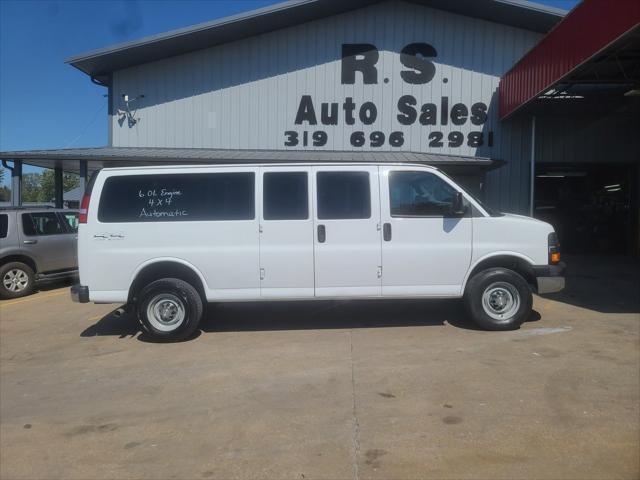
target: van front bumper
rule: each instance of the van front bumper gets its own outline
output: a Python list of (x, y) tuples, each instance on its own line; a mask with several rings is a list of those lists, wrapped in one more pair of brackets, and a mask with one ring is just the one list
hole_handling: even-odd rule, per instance
[(557, 293), (565, 288), (565, 278), (564, 274), (566, 269), (566, 265), (563, 261), (555, 265), (550, 265), (534, 266), (533, 268), (537, 282), (537, 294)]
[(71, 287), (70, 292), (72, 301), (78, 303), (89, 303), (89, 287), (76, 284)]

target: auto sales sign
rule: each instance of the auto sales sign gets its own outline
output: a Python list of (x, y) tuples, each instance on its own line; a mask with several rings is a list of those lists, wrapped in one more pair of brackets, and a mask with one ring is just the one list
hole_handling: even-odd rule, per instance
[[(371, 98), (359, 102), (349, 95), (338, 101), (327, 101), (317, 95), (304, 94), (299, 96), (296, 112), (291, 112), (292, 126), (284, 132), (283, 146), (295, 149), (325, 147), (329, 141), (332, 126), (348, 126), (351, 132), (348, 141), (352, 147), (369, 149), (382, 148), (386, 150), (402, 147), (408, 141), (405, 137), (409, 127), (420, 126), (419, 134), (427, 137), (429, 150), (447, 149), (453, 153), (457, 149), (494, 147), (494, 132), (486, 128), (488, 117), (488, 105), (482, 101), (464, 103), (443, 93), (436, 98), (421, 98), (413, 94), (402, 94), (392, 100), (393, 112), (385, 111)], [(410, 43), (402, 48), (397, 59), (401, 65), (398, 78), (383, 77), (379, 65), (380, 53), (376, 45), (361, 43), (344, 43), (342, 47), (340, 71), (340, 81), (343, 86), (362, 84), (382, 88), (392, 81), (399, 81), (411, 86), (426, 86), (433, 81), (436, 74), (436, 65), (433, 60), (439, 55), (435, 47), (427, 43)], [(384, 115), (391, 115), (400, 127), (387, 132), (378, 127)], [(444, 84), (449, 83), (449, 78), (440, 78)], [(421, 89), (428, 93), (432, 89)]]

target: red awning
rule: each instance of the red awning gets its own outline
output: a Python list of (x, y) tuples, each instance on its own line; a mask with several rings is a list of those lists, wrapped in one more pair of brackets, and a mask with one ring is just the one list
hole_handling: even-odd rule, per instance
[(578, 68), (603, 51), (609, 46), (629, 33), (640, 29), (640, 0), (583, 0), (550, 32), (501, 78), (499, 89), (500, 118), (504, 119), (538, 96), (548, 91)]

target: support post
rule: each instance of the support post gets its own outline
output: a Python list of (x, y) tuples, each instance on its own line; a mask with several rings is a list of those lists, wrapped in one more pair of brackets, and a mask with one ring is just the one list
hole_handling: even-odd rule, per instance
[(531, 141), (530, 164), (530, 187), (529, 210), (529, 214), (532, 218), (534, 215), (534, 204), (535, 182), (535, 153), (536, 131), (536, 116), (532, 116), (531, 129)]
[(54, 180), (55, 202), (55, 208), (63, 208), (63, 171), (61, 167), (54, 167)]
[(11, 170), (11, 205), (14, 207), (18, 207), (22, 205), (22, 197), (21, 193), (22, 187), (22, 160), (13, 160), (13, 166)]
[(83, 193), (86, 189), (88, 181), (88, 165), (87, 160), (80, 160), (79, 163), (79, 185)]

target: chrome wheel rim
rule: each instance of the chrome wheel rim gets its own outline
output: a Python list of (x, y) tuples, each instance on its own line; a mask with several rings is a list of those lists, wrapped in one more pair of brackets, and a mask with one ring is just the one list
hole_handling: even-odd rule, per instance
[(488, 286), (485, 290), (482, 296), (482, 305), (486, 314), (492, 318), (499, 321), (506, 321), (513, 317), (518, 312), (520, 305), (520, 295), (517, 289), (511, 284), (504, 282), (495, 282)]
[(155, 295), (148, 304), (146, 311), (149, 323), (156, 329), (160, 331), (167, 332), (176, 330), (184, 321), (186, 314), (186, 310), (183, 301), (178, 297), (172, 294), (166, 293)]
[(29, 283), (29, 278), (28, 274), (24, 271), (17, 268), (8, 270), (3, 277), (2, 283), (5, 289), (11, 292), (16, 293), (24, 291), (28, 287)]

